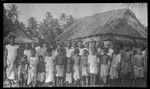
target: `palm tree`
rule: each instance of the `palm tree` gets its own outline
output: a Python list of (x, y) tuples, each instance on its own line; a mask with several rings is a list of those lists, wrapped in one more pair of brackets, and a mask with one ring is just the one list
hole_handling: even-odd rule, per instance
[(8, 15), (9, 18), (13, 20), (11, 21), (13, 21), (17, 20), (20, 14), (20, 13), (17, 9), (19, 8), (14, 4), (13, 4), (9, 6)]

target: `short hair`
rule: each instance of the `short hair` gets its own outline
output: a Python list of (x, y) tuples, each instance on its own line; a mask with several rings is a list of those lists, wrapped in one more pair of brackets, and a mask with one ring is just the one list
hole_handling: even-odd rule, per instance
[(10, 33), (8, 37), (10, 39), (15, 39), (17, 37), (12, 33)]
[(47, 51), (48, 52), (52, 52), (52, 48), (48, 48)]
[(57, 51), (59, 52), (57, 53), (62, 53), (63, 51), (62, 47), (61, 49), (60, 47)]
[(32, 52), (36, 53), (36, 49), (32, 48), (31, 51)]
[(85, 49), (84, 48), (83, 53), (88, 53), (88, 51), (89, 50)]
[(78, 53), (79, 55), (79, 51), (80, 52), (78, 48), (75, 48), (74, 52), (75, 54)]

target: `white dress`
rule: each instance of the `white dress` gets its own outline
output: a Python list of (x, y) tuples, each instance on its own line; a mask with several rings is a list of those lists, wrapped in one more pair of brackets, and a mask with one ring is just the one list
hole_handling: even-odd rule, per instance
[(37, 59), (38, 61), (37, 57), (30, 57), (30, 63), (29, 67), (30, 67), (28, 71), (29, 71), (28, 74), (28, 83), (29, 85), (31, 81), (36, 81), (36, 71)]
[(91, 55), (91, 53), (88, 57), (88, 63), (90, 64), (89, 69), (90, 67), (90, 73), (97, 74), (98, 72), (98, 66), (97, 66), (99, 62), (98, 56), (97, 58), (96, 55)]
[(8, 50), (7, 61), (8, 68), (6, 70), (7, 78), (10, 79), (14, 79), (15, 77), (13, 66), (13, 62), (15, 61), (17, 54), (17, 49), (20, 47), (17, 45), (12, 46), (10, 45), (6, 45), (6, 49)]
[(31, 50), (24, 50), (24, 55), (28, 56), (27, 57), (28, 62), (29, 61), (31, 56)]
[(113, 59), (111, 63), (110, 73), (111, 79), (118, 78), (118, 72), (117, 67), (121, 60), (121, 54), (117, 54), (119, 55), (113, 55)]
[(53, 62), (54, 58), (51, 56), (52, 57), (47, 56), (45, 57), (46, 69), (46, 78), (45, 82), (48, 83), (49, 82), (53, 82), (54, 80), (54, 66), (53, 68), (54, 64)]

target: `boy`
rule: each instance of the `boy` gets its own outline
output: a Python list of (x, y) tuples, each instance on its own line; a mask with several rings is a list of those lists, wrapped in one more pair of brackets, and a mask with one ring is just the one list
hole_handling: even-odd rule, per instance
[(82, 86), (86, 85), (87, 87), (88, 85), (88, 62), (87, 64), (88, 58), (88, 50), (84, 49), (83, 52), (83, 54), (81, 58), (81, 62), (82, 74)]
[(63, 50), (64, 49), (60, 48), (56, 51), (58, 51), (58, 54), (55, 58), (56, 72), (57, 82), (57, 86), (63, 86), (63, 82), (64, 72), (64, 68), (67, 58), (64, 54), (63, 56)]
[(103, 53), (103, 54), (100, 61), (101, 62), (100, 65), (101, 63), (100, 72), (100, 79), (101, 77), (105, 86), (107, 83), (108, 76), (109, 72), (110, 63), (110, 59), (111, 59), (109, 55), (107, 53), (108, 51), (105, 47)]
[(31, 56), (29, 62), (29, 67), (28, 80), (28, 85), (34, 87), (36, 86), (36, 72), (37, 60), (38, 60), (36, 56), (36, 51), (37, 50), (33, 49), (31, 51)]
[(66, 83), (68, 84), (66, 84), (68, 87), (71, 86), (72, 80), (72, 68), (73, 70), (72, 64), (72, 60), (71, 59), (67, 59), (67, 64), (66, 77)]
[(42, 55), (41, 55), (39, 56), (38, 57), (37, 70), (37, 81), (38, 87), (43, 87), (44, 83), (45, 75), (45, 70), (46, 72), (45, 68), (46, 70), (45, 65), (44, 59)]
[(47, 51), (48, 53), (45, 57), (46, 71), (46, 77), (45, 82), (48, 87), (52, 85), (53, 83), (54, 85), (54, 64), (53, 60), (54, 62), (54, 57), (52, 55), (52, 49), (48, 49)]
[(129, 47), (124, 47), (124, 49), (121, 54), (121, 81), (122, 85), (121, 83), (122, 86), (127, 86), (128, 84), (129, 82), (130, 84), (131, 78), (130, 80), (131, 76), (131, 65), (133, 64), (131, 64), (133, 56), (133, 53), (131, 52)]
[(98, 66), (99, 60), (97, 56), (96, 55), (96, 51), (97, 51), (94, 47), (93, 49), (92, 47), (91, 52), (88, 57), (88, 62), (90, 75), (91, 86), (95, 86), (96, 80), (96, 75), (98, 72)]
[(144, 58), (142, 54), (141, 53), (141, 49), (139, 48), (137, 48), (137, 53), (134, 57), (134, 62), (133, 60), (134, 64), (134, 75), (136, 82), (137, 80), (137, 84), (143, 83), (141, 82), (144, 77), (144, 65), (145, 67), (144, 62)]

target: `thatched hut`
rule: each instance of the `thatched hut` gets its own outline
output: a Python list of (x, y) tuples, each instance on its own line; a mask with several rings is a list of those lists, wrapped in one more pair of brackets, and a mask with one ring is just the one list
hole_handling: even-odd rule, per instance
[(75, 40), (79, 40), (79, 39), (84, 41), (88, 41), (92, 39), (96, 40), (97, 41), (101, 41), (99, 40), (106, 41), (113, 41), (122, 42), (125, 44), (132, 43), (136, 44), (141, 43), (146, 43), (147, 45), (147, 33), (144, 29), (144, 27), (141, 23), (136, 17), (133, 12), (129, 9), (117, 9), (119, 10), (114, 10), (103, 12), (82, 18), (77, 21), (66, 29), (56, 40), (59, 41)]

